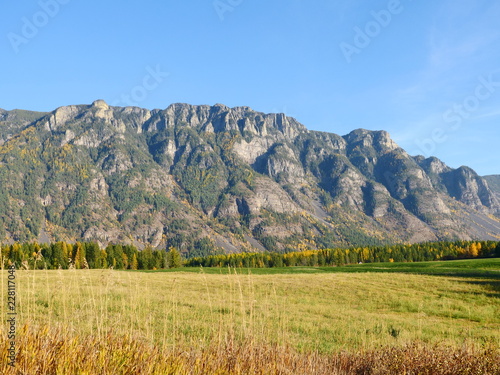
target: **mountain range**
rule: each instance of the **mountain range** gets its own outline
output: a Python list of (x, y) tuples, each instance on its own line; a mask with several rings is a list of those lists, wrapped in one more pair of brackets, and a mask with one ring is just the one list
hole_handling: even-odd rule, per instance
[(173, 104), (164, 110), (151, 110), (135, 107), (112, 107), (100, 99), (89, 105), (65, 106), (48, 113), (19, 110), (8, 111), (0, 110), (0, 241), (98, 241), (102, 246), (110, 242), (130, 243), (142, 248), (149, 245), (158, 248), (175, 246), (188, 256), (203, 255), (216, 252), (262, 251), (267, 250), (286, 251), (344, 246), (358, 246), (391, 243), (465, 239), (498, 240), (500, 236), (500, 176), (481, 177), (469, 167), (451, 168), (435, 157), (411, 156), (394, 142), (387, 132), (358, 129), (344, 136), (311, 130), (286, 114), (266, 114), (244, 107)]

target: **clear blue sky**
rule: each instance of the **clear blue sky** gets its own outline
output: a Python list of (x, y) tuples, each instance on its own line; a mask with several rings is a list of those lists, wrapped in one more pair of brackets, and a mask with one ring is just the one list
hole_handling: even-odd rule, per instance
[(2, 2), (0, 29), (0, 108), (50, 111), (62, 105), (90, 103), (99, 97), (118, 106), (130, 102), (146, 108), (165, 108), (172, 103), (244, 105), (265, 112), (283, 112), (295, 117), (310, 129), (345, 134), (356, 128), (389, 131), (395, 140), (411, 154), (436, 155), (453, 167), (469, 165), (481, 174), (500, 174), (500, 139), (498, 127), (500, 119), (500, 2), (493, 0), (432, 1), (290, 0), (202, 0), (180, 1), (156, 0), (128, 1), (27, 0)]

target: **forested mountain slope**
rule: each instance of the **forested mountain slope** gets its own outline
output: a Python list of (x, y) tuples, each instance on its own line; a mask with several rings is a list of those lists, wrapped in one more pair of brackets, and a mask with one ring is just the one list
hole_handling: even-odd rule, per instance
[(498, 198), (485, 180), (468, 167), (452, 169), (436, 158), (412, 157), (397, 145), (385, 131), (356, 130), (345, 136), (309, 130), (294, 119), (282, 114), (263, 114), (246, 107), (229, 108), (223, 105), (201, 106), (174, 104), (163, 110), (150, 110), (133, 107), (111, 107), (99, 99), (91, 105), (66, 106), (47, 114), (25, 111), (0, 111), (0, 237), (6, 241), (35, 239), (44, 240), (94, 240), (101, 243), (120, 242), (161, 247), (173, 245), (192, 255), (202, 255), (217, 249), (229, 252), (270, 249), (279, 251), (349, 245), (465, 239), (500, 239), (500, 206)]

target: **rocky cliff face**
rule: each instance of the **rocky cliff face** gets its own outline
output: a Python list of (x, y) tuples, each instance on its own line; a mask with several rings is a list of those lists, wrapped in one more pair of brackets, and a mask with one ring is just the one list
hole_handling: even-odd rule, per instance
[(34, 239), (94, 240), (104, 243), (121, 241), (138, 245), (177, 246), (183, 251), (200, 255), (214, 250), (235, 251), (262, 249), (283, 250), (406, 241), (410, 242), (462, 238), (498, 239), (500, 235), (500, 203), (486, 181), (469, 168), (451, 169), (437, 158), (411, 157), (392, 140), (387, 132), (358, 129), (344, 136), (308, 130), (294, 119), (282, 114), (263, 114), (246, 107), (229, 108), (223, 105), (201, 106), (174, 104), (163, 110), (149, 110), (133, 107), (111, 107), (99, 99), (91, 105), (67, 106), (48, 114), (23, 111), (15, 113), (0, 110), (0, 235), (8, 241)]
[(494, 194), (498, 201), (500, 202), (500, 175), (488, 175), (490, 176), (485, 176), (483, 177), (484, 179), (487, 183), (489, 188)]

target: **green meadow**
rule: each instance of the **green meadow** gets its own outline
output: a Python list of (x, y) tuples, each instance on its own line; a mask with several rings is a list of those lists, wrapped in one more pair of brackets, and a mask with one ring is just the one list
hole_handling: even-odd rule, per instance
[[(105, 342), (112, 336), (126, 340), (132, 339), (160, 350), (199, 350), (216, 347), (287, 348), (297, 354), (327, 356), (342, 353), (360, 353), (420, 345), (431, 354), (433, 347), (454, 350), (498, 350), (500, 343), (500, 259), (471, 260), (419, 263), (383, 263), (338, 267), (295, 267), (276, 269), (250, 269), (184, 268), (168, 271), (66, 270), (20, 270), (16, 271), (17, 321), (19, 332), (49, 332), (54, 329), (64, 337)], [(7, 291), (7, 270), (2, 272), (2, 290)], [(2, 316), (7, 316), (7, 303), (2, 303)], [(223, 359), (225, 350), (216, 349)], [(39, 338), (32, 341), (35, 346), (41, 342)]]
[[(184, 268), (169, 271), (143, 272), (104, 270), (57, 270), (17, 271), (18, 322), (33, 325), (63, 325), (72, 328), (75, 332), (104, 334), (109, 331), (125, 333), (167, 346), (182, 344), (194, 346), (229, 337), (241, 341), (250, 338), (259, 342), (286, 344), (298, 349), (323, 352), (375, 348), (381, 345), (404, 345), (410, 342), (441, 343), (459, 346), (465, 343), (499, 345), (500, 336), (500, 259), (468, 260), (418, 263), (381, 263), (339, 267), (295, 267), (274, 269)], [(6, 282), (5, 273), (1, 279)]]

